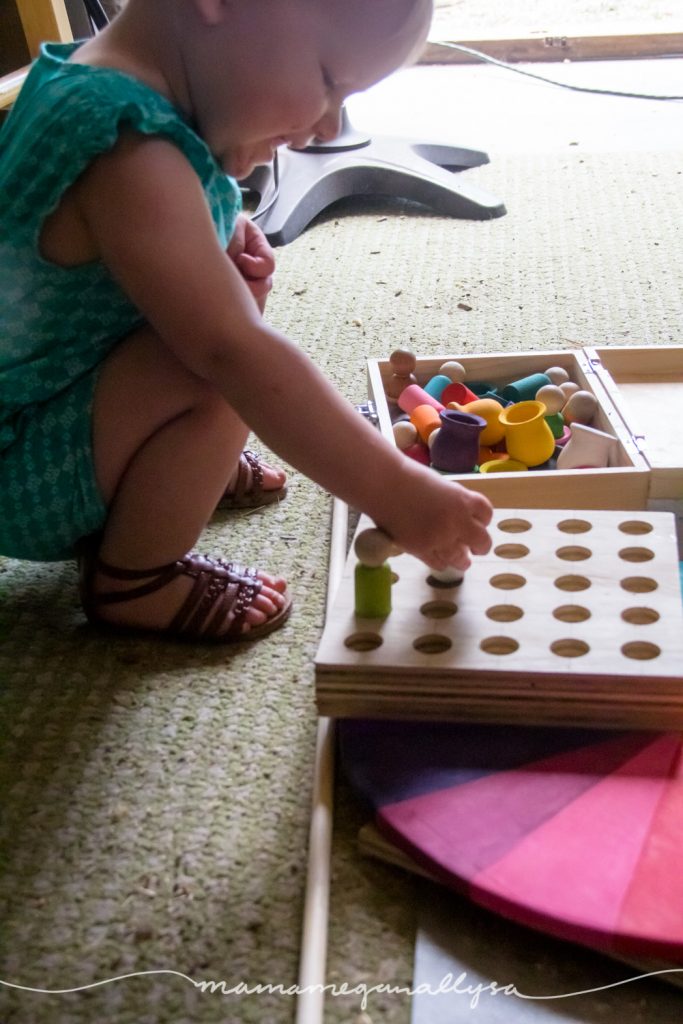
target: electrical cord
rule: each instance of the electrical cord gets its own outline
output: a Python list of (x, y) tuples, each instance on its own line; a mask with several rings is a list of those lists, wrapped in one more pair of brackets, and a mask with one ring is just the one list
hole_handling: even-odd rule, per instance
[[(472, 48), (460, 44), (439, 40), (430, 44), (437, 46), (453, 49), (466, 53), (482, 61), (545, 83), (553, 85), (573, 91), (627, 98), (663, 101), (683, 101), (683, 96), (676, 96), (654, 95), (596, 88), (565, 83), (531, 72), (522, 69)], [(101, 30), (107, 25), (109, 20), (99, 0), (84, 0), (84, 5), (93, 24), (97, 30)], [(277, 162), (275, 159), (275, 194), (263, 209), (258, 210), (258, 216), (263, 216), (272, 206), (276, 200), (279, 191), (277, 177)]]
[(678, 95), (654, 95), (597, 88), (561, 82), (517, 67), (474, 49), (460, 44), (442, 41), (435, 41), (431, 45), (455, 49), (473, 56), (482, 61), (545, 83), (574, 91), (619, 97), (649, 100), (676, 101), (683, 101), (683, 96)]
[[(472, 48), (459, 44), (443, 41), (434, 41), (432, 45), (455, 49), (475, 57), (483, 62), (489, 63), (507, 70), (548, 84), (575, 91), (601, 95), (649, 100), (682, 101), (683, 96), (675, 96), (653, 95), (631, 92), (603, 89), (566, 83), (524, 70)], [(273, 193), (268, 201), (263, 205), (259, 205), (252, 215), (253, 220), (263, 217), (273, 207), (279, 196), (279, 176), (278, 155), (276, 150), (273, 161)], [(242, 192), (249, 192), (248, 188)]]

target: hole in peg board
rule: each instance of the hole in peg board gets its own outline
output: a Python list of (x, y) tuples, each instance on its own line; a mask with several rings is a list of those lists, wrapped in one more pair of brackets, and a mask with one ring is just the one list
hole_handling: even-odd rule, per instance
[(592, 557), (592, 551), (588, 548), (577, 545), (571, 545), (557, 549), (556, 556), (561, 559), (567, 561), (581, 561), (586, 560)]
[(559, 589), (569, 592), (579, 592), (591, 588), (591, 580), (584, 576), (571, 574), (559, 577), (554, 581), (554, 585)]
[(455, 615), (458, 609), (457, 605), (452, 602), (444, 600), (435, 600), (426, 602), (421, 606), (420, 610), (421, 614), (428, 618), (447, 618)]
[(569, 622), (580, 622), (585, 621), (592, 616), (590, 610), (581, 605), (571, 604), (556, 607), (553, 611), (553, 616), (560, 621)]
[(489, 581), (490, 585), (498, 589), (507, 590), (511, 590), (518, 589), (526, 585), (526, 578), (520, 575), (511, 573), (493, 575)]
[(623, 589), (632, 593), (646, 593), (651, 592), (657, 589), (658, 585), (657, 581), (649, 577), (628, 577), (621, 580), (620, 584)]
[(500, 521), (497, 525), (500, 531), (512, 533), (519, 533), (528, 531), (532, 528), (532, 524), (527, 520), (520, 518), (509, 518)]
[(517, 559), (526, 557), (529, 553), (529, 548), (521, 544), (510, 544), (497, 545), (494, 549), (494, 554), (500, 558), (509, 559)]
[(492, 636), (483, 639), (480, 643), (480, 649), (487, 653), (498, 656), (502, 656), (514, 653), (519, 649), (519, 643), (513, 638), (505, 636)]
[(632, 641), (623, 645), (621, 650), (624, 655), (629, 658), (639, 660), (650, 660), (658, 657), (661, 653), (659, 646), (653, 643), (642, 641)]
[(382, 637), (377, 634), (369, 632), (363, 633), (356, 633), (347, 637), (344, 642), (346, 647), (358, 652), (365, 652), (374, 650), (380, 647), (383, 642)]
[(651, 524), (643, 521), (635, 520), (628, 520), (619, 524), (618, 528), (621, 532), (632, 535), (642, 535), (650, 533), (653, 529)]
[(573, 534), (578, 534), (587, 532), (592, 529), (592, 525), (589, 521), (575, 518), (571, 519), (563, 520), (557, 524), (557, 529), (564, 533)]
[(646, 625), (651, 624), (659, 620), (660, 617), (659, 612), (652, 608), (643, 606), (641, 607), (633, 607), (623, 610), (621, 614), (622, 619), (632, 625)]
[(589, 652), (590, 648), (586, 642), (576, 638), (563, 638), (555, 641), (550, 645), (550, 649), (556, 656), (572, 658), (584, 656)]
[(448, 637), (438, 634), (428, 634), (417, 638), (413, 643), (413, 647), (421, 653), (430, 655), (443, 653), (448, 650), (452, 645)]
[(513, 604), (500, 604), (489, 607), (486, 611), (486, 616), (494, 621), (507, 622), (515, 621), (521, 618), (524, 614), (523, 609)]
[(654, 553), (651, 549), (644, 547), (630, 547), (619, 550), (619, 557), (626, 561), (635, 563), (648, 561), (654, 559)]

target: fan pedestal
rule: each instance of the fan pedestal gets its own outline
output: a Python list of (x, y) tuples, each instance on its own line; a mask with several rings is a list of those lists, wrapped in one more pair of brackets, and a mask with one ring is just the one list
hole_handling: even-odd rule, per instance
[(353, 129), (344, 108), (341, 133), (331, 143), (315, 143), (303, 150), (281, 149), (274, 164), (256, 169), (241, 185), (259, 194), (260, 202), (253, 216), (273, 246), (284, 245), (295, 239), (320, 212), (337, 200), (354, 196), (379, 196), (405, 199), (420, 203), (440, 214), (453, 217), (482, 220), (502, 216), (506, 211), (502, 201), (483, 190), (458, 178), (456, 172), (489, 162), (485, 152), (451, 146), (416, 142), (389, 136), (369, 137)]

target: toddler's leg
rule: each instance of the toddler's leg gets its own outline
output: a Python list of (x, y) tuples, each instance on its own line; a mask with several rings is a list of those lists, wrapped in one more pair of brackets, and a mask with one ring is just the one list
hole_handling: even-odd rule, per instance
[[(104, 563), (126, 570), (142, 570), (172, 562), (184, 556), (193, 546), (213, 512), (236, 467), (248, 433), (245, 424), (212, 386), (189, 372), (148, 327), (128, 336), (105, 361), (96, 389), (93, 414), (93, 437), (96, 476), (109, 510), (99, 554)], [(101, 606), (101, 616), (115, 623), (147, 628), (165, 628), (192, 589), (192, 580), (181, 576), (157, 592), (128, 601)], [(264, 584), (245, 620), (245, 628), (263, 623), (282, 608), (286, 586), (282, 578), (259, 574)], [(94, 592), (130, 589), (132, 583), (99, 574), (94, 581)]]

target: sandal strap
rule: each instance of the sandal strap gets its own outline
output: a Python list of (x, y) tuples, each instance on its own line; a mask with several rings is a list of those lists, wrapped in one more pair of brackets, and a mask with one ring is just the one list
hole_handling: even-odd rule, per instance
[[(81, 553), (81, 598), (87, 617), (97, 620), (97, 609), (103, 605), (123, 602), (145, 596), (159, 590), (181, 575), (194, 577), (194, 585), (166, 631), (189, 638), (214, 638), (218, 636), (236, 636), (241, 632), (246, 613), (262, 589), (263, 583), (258, 577), (255, 569), (247, 568), (220, 558), (212, 558), (192, 552), (179, 560), (149, 569), (122, 569), (105, 562), (91, 549)], [(110, 578), (122, 580), (148, 580), (125, 590), (93, 593), (91, 582), (97, 571)], [(226, 628), (226, 622), (232, 614), (232, 619)]]
[[(185, 601), (175, 616), (169, 628), (180, 635), (210, 638), (220, 635), (235, 636), (241, 632), (246, 613), (264, 585), (253, 569), (246, 569), (221, 559), (209, 559), (203, 556), (189, 555), (182, 561), (187, 564), (183, 574), (195, 577), (195, 582)], [(226, 622), (232, 614), (230, 625), (226, 629)]]
[(182, 562), (174, 562), (145, 570), (132, 570), (115, 567), (96, 557), (93, 571), (97, 571), (113, 579), (126, 580), (147, 579), (148, 582), (125, 590), (105, 591), (90, 595), (91, 600), (96, 604), (113, 604), (148, 595), (162, 588), (183, 572)]
[(230, 496), (237, 500), (241, 500), (247, 492), (258, 492), (262, 490), (263, 480), (263, 470), (259, 455), (246, 448), (240, 455), (238, 462), (238, 469), (237, 480), (234, 490)]

